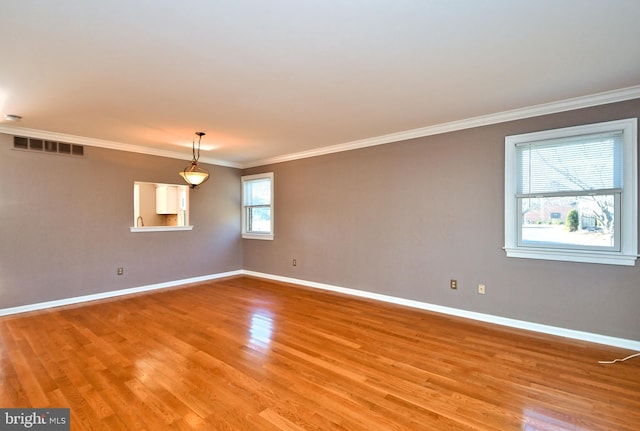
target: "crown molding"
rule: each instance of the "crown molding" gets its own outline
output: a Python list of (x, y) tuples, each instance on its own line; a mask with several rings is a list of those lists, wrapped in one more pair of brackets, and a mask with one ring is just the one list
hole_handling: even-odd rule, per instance
[(242, 164), (242, 168), (247, 168), (295, 160), (390, 143), (440, 134), (534, 117), (629, 100), (640, 98), (640, 85), (631, 87), (548, 103), (460, 120), (410, 130), (396, 133), (319, 148), (255, 161)]
[[(605, 92), (491, 114), (424, 127), (325, 147), (242, 163), (233, 162), (205, 157), (200, 158), (201, 162), (210, 164), (242, 169), (296, 160), (407, 140), (511, 121), (590, 107), (640, 98), (640, 85), (621, 89)], [(0, 133), (25, 136), (117, 150), (178, 159), (189, 159), (189, 155), (185, 153), (163, 150), (111, 141), (40, 130), (0, 124)]]
[[(0, 133), (41, 139), (75, 144), (109, 149), (172, 158), (184, 160), (190, 160), (191, 153), (184, 153), (176, 151), (169, 151), (111, 141), (60, 133), (0, 124)], [(201, 157), (199, 161), (205, 163), (235, 168), (241, 168), (241, 164), (205, 157)]]

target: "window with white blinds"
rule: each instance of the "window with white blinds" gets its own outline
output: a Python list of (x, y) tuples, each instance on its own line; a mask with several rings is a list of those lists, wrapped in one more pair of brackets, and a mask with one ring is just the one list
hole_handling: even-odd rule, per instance
[(508, 256), (599, 263), (634, 265), (637, 253), (637, 119), (630, 119), (506, 137), (505, 143), (505, 249)]
[(516, 156), (520, 174), (518, 178), (518, 196), (548, 196), (567, 193), (588, 194), (609, 190), (620, 190), (622, 186), (623, 134), (618, 131), (605, 134), (597, 134), (559, 139), (549, 141), (524, 143), (516, 145)]
[(273, 239), (273, 228), (274, 224), (273, 211), (273, 173), (265, 173), (242, 177), (242, 200), (243, 204), (242, 213), (242, 237), (249, 239)]

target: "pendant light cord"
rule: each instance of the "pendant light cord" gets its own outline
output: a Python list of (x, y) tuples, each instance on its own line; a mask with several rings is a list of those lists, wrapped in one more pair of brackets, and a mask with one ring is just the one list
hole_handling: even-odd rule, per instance
[(192, 150), (193, 161), (197, 163), (199, 159), (200, 155), (200, 148), (201, 138), (206, 134), (203, 132), (195, 132), (197, 133), (195, 134), (199, 136), (197, 151), (197, 157), (196, 154), (195, 145), (195, 141), (193, 141)]

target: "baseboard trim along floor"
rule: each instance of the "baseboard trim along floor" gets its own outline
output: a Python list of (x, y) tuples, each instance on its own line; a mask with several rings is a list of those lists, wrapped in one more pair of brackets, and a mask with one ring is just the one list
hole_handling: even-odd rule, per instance
[(0, 309), (0, 316), (4, 316), (81, 303), (163, 289), (239, 275), (244, 275), (303, 286), (405, 306), (483, 322), (557, 336), (627, 349), (636, 351), (640, 351), (640, 341), (631, 340), (553, 326), (448, 307), (402, 298), (305, 280), (246, 270), (236, 270), (227, 272), (125, 289), (51, 301), (8, 308)]
[(640, 351), (640, 341), (631, 340), (553, 326), (470, 311), (386, 295), (304, 280), (252, 271), (243, 270), (242, 274), (250, 276), (288, 283), (371, 299), (454, 316), (520, 329), (568, 338), (627, 349), (636, 351)]
[(0, 316), (16, 314), (75, 304), (128, 295), (144, 292), (169, 288), (194, 283), (202, 282), (227, 277), (241, 275), (243, 270), (238, 270), (227, 272), (161, 283), (106, 292), (56, 300), (2, 309), (0, 309)]

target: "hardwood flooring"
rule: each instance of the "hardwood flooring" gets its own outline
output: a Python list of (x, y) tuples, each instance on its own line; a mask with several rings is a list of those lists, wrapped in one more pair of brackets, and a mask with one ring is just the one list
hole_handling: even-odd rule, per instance
[(597, 362), (633, 354), (625, 350), (484, 324), (413, 309), (247, 277), (238, 277), (163, 291), (21, 315), (0, 318), (0, 407), (70, 407), (72, 430), (389, 430), (554, 430), (640, 430), (640, 358), (607, 366)]

